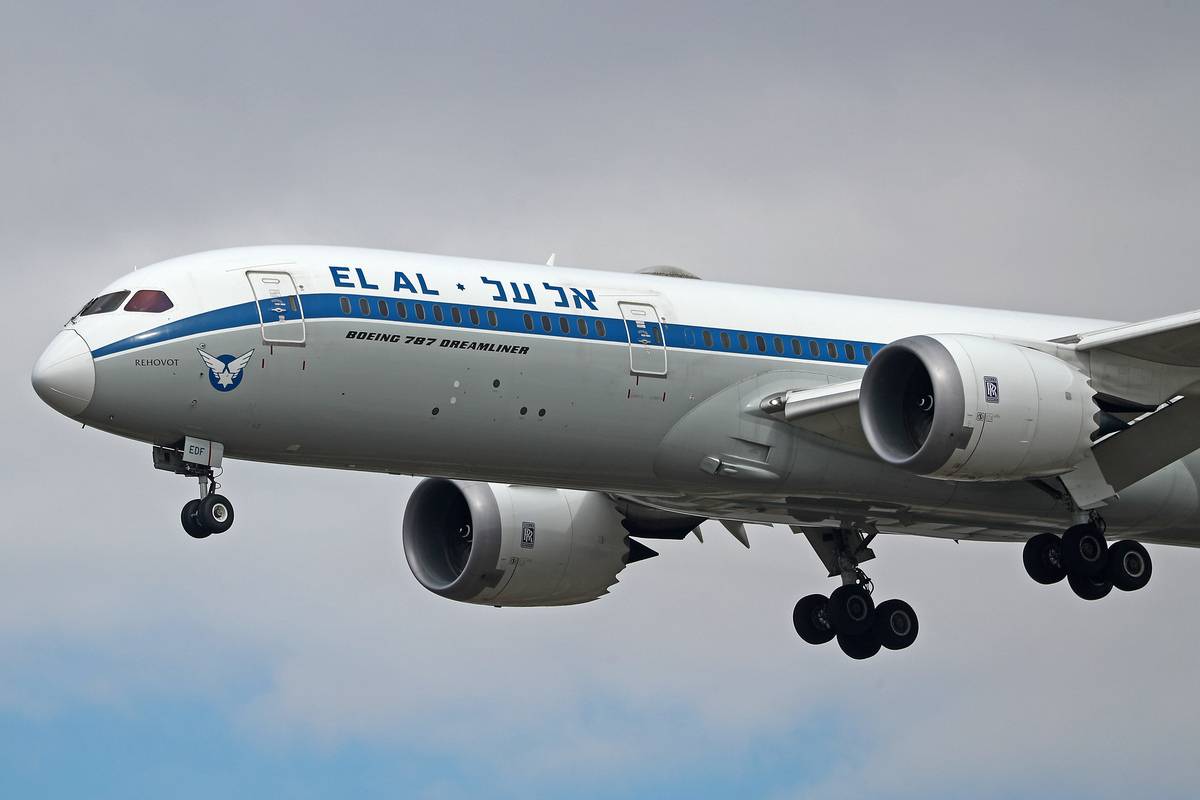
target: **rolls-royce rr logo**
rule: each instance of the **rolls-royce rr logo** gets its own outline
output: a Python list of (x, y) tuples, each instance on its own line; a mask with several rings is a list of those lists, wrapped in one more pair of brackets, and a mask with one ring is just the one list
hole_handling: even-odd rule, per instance
[(215, 356), (197, 347), (198, 352), (208, 368), (208, 377), (213, 388), (222, 392), (228, 392), (239, 387), (244, 375), (244, 370), (253, 354), (253, 349), (241, 356), (225, 355)]
[(984, 376), (985, 394), (985, 401), (991, 403), (999, 403), (998, 378), (991, 376)]
[(534, 547), (535, 539), (535, 523), (531, 522), (523, 522), (521, 534), (521, 548), (531, 549)]

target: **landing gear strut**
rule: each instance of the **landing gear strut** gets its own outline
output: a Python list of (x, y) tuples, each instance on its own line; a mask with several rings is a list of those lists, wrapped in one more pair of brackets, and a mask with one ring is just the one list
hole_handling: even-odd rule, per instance
[(218, 486), (212, 466), (184, 461), (180, 451), (155, 446), (154, 451), (154, 467), (198, 479), (199, 485), (199, 497), (186, 502), (181, 512), (181, 524), (187, 534), (193, 538), (200, 539), (227, 531), (233, 525), (234, 511), (231, 501), (217, 492)]
[(828, 595), (814, 594), (804, 597), (796, 604), (793, 614), (794, 627), (801, 638), (811, 644), (823, 644), (835, 638), (844, 653), (854, 659), (866, 659), (878, 653), (881, 647), (893, 650), (905, 649), (915, 641), (918, 629), (917, 617), (911, 606), (901, 600), (888, 600), (876, 606), (872, 597), (874, 585), (858, 564), (875, 557), (869, 546), (875, 534), (864, 535), (860, 530), (847, 528), (793, 528), (805, 535), (829, 571), (830, 577), (841, 577), (843, 584)]
[(1152, 561), (1144, 546), (1133, 540), (1121, 540), (1109, 547), (1105, 539), (1103, 521), (1097, 517), (1070, 527), (1060, 536), (1049, 533), (1039, 534), (1027, 541), (1024, 548), (1023, 561), (1027, 572), (1037, 583), (1054, 584), (1065, 578), (1076, 595), (1085, 600), (1098, 600), (1108, 595), (1114, 587), (1122, 591), (1134, 591), (1144, 587), (1149, 581), (1152, 571)]

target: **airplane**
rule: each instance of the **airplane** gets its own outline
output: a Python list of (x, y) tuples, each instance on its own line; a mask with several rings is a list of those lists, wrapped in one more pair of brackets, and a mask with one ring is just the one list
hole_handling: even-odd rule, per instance
[(32, 388), (53, 409), (86, 426), (151, 445), (153, 467), (198, 480), (199, 491), (181, 510), (182, 528), (196, 540), (229, 531), (234, 507), (217, 489), (224, 458), (422, 476), (406, 505), (401, 533), (406, 560), (419, 584), (443, 598), (496, 607), (589, 603), (609, 592), (626, 566), (659, 555), (646, 542), (701, 537), (700, 523), (715, 519), (748, 548), (747, 525), (781, 525), (805, 537), (836, 584), (831, 592), (805, 595), (793, 607), (794, 629), (810, 645), (836, 641), (846, 655), (857, 660), (913, 645), (919, 629), (915, 610), (899, 598), (877, 602), (864, 566), (879, 533), (1022, 543), (1024, 569), (1039, 584), (1065, 582), (1086, 601), (1147, 586), (1153, 565), (1145, 544), (1200, 546), (1200, 418), (1192, 412), (1200, 376), (1200, 311), (1129, 325), (1109, 321), (709, 282), (674, 267), (629, 274), (461, 258), (343, 247), (270, 246), (219, 250), (171, 259), (124, 274), (87, 302), (53, 338), (32, 369)]

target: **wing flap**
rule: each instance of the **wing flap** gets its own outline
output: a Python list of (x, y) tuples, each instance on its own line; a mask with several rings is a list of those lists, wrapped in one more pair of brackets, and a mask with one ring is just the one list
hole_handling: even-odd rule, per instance
[(1140, 419), (1126, 429), (1099, 441), (1092, 447), (1092, 452), (1105, 478), (1115, 490), (1119, 491), (1200, 448), (1200, 398), (1184, 396), (1174, 400), (1153, 413)]

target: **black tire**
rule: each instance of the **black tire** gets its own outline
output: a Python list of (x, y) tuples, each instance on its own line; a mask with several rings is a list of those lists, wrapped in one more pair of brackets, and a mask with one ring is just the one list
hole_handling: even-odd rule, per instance
[(1067, 579), (1070, 586), (1076, 595), (1085, 600), (1098, 600), (1108, 595), (1113, 587), (1112, 583), (1103, 577), (1083, 577), (1068, 573)]
[(876, 638), (882, 647), (892, 650), (900, 650), (908, 647), (915, 641), (918, 631), (918, 619), (911, 606), (902, 600), (892, 599), (883, 602), (876, 608), (873, 629)]
[(1135, 591), (1142, 588), (1149, 582), (1152, 572), (1152, 562), (1148, 552), (1140, 543), (1132, 540), (1121, 540), (1109, 548), (1104, 576), (1118, 589), (1124, 591)]
[(228, 530), (233, 523), (234, 513), (232, 505), (224, 496), (217, 494), (210, 494), (200, 501), (196, 514), (196, 517), (200, 525), (213, 533), (219, 534)]
[(1097, 527), (1091, 524), (1083, 524), (1070, 527), (1062, 536), (1062, 562), (1066, 569), (1068, 575), (1092, 578), (1100, 576), (1105, 568), (1107, 545), (1105, 539)]
[(1028, 575), (1037, 583), (1048, 585), (1060, 582), (1067, 574), (1062, 558), (1062, 539), (1053, 533), (1043, 533), (1033, 537), (1026, 542), (1023, 553), (1023, 562)]
[(879, 652), (881, 645), (879, 640), (872, 629), (860, 634), (851, 634), (837, 633), (837, 639), (839, 646), (844, 653), (852, 659), (859, 660), (870, 658)]
[(186, 533), (193, 538), (200, 539), (208, 537), (212, 533), (202, 526), (197, 518), (197, 514), (200, 504), (200, 500), (194, 499), (185, 504), (181, 512), (181, 523)]
[(831, 594), (828, 606), (828, 618), (835, 632), (849, 636), (855, 636), (867, 633), (871, 628), (874, 618), (874, 603), (869, 593), (861, 585), (849, 584), (838, 587)]
[(793, 614), (794, 626), (798, 635), (807, 643), (817, 645), (826, 643), (836, 636), (828, 617), (828, 598), (819, 594), (812, 594), (803, 598), (796, 603)]

